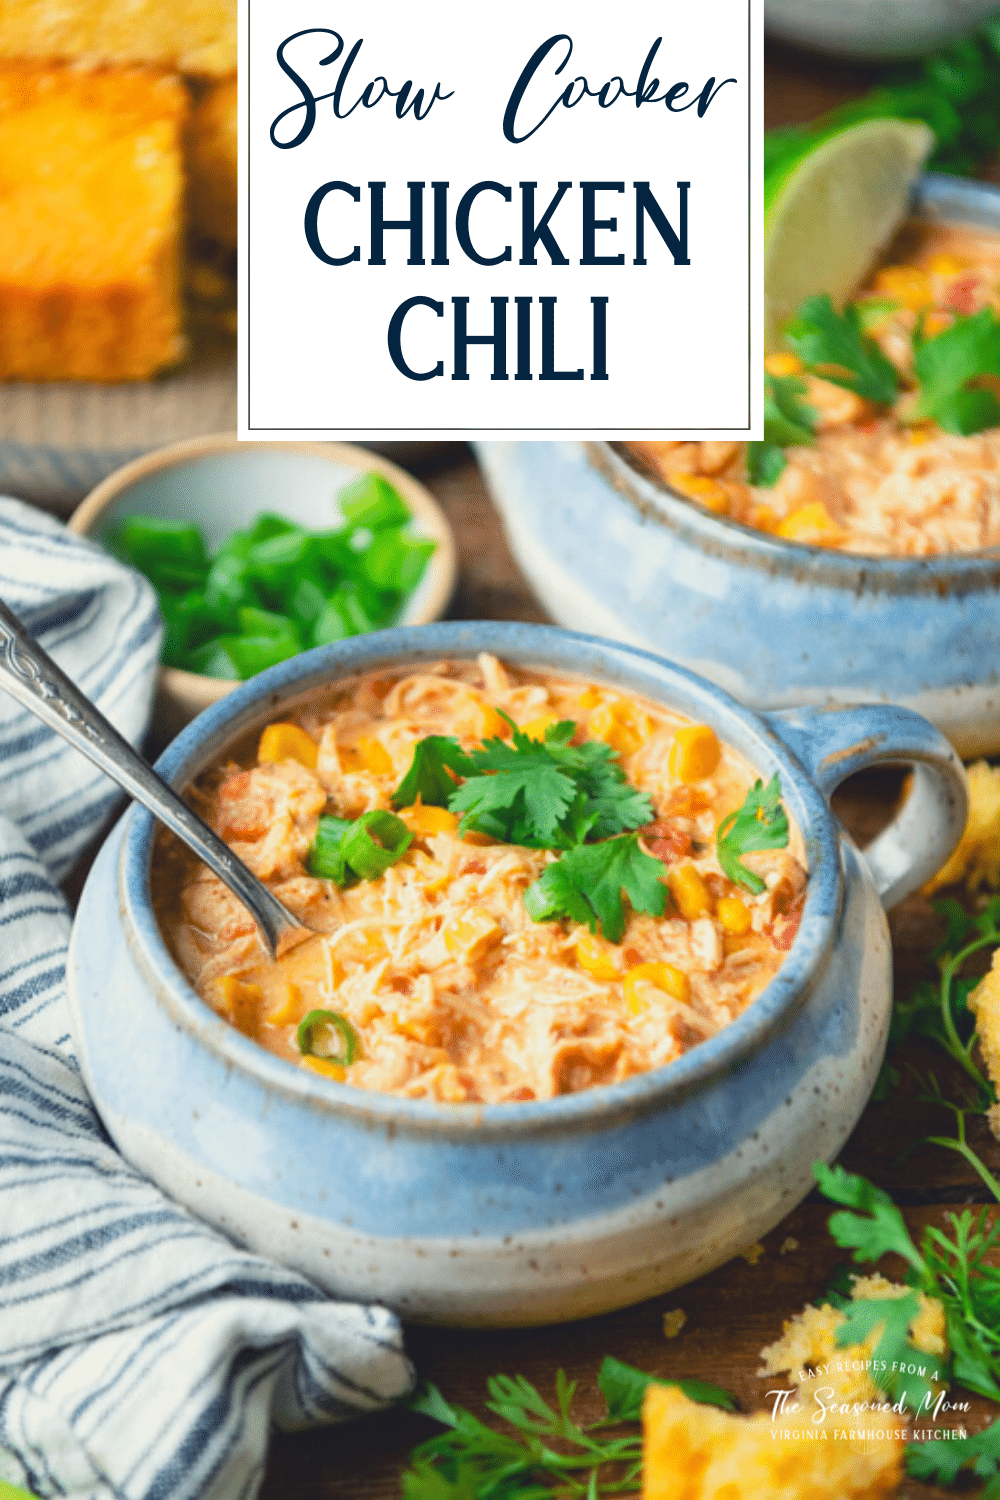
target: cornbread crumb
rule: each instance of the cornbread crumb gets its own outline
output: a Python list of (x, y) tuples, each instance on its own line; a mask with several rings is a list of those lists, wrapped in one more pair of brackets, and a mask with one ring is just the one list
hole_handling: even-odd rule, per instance
[(739, 1257), (746, 1261), (749, 1266), (755, 1266), (765, 1253), (765, 1246), (759, 1242), (755, 1242), (739, 1252)]
[(191, 74), (218, 76), (237, 70), (237, 8), (233, 0), (0, 0), (0, 58), (81, 60), (88, 64), (147, 64)]
[(0, 379), (113, 381), (145, 378), (176, 362), (184, 353), (180, 283), (180, 226), (183, 185), (181, 142), (189, 96), (179, 79), (147, 69), (91, 72), (30, 64), (0, 64), (0, 375)]
[(958, 845), (947, 862), (924, 888), (929, 895), (943, 886), (964, 880), (971, 891), (985, 884), (992, 887), (1000, 886), (1000, 767), (992, 767), (982, 760), (967, 767), (969, 807), (965, 830)]
[[(975, 1018), (979, 1044), (986, 1064), (989, 1077), (996, 1087), (1000, 1087), (1000, 949), (993, 953), (992, 968), (968, 996), (967, 1003)], [(989, 1128), (995, 1137), (1000, 1141), (1000, 1105), (994, 1105), (986, 1112)]]
[(851, 1418), (852, 1438), (811, 1441), (807, 1426), (796, 1427), (781, 1417), (772, 1420), (770, 1411), (752, 1416), (735, 1415), (691, 1401), (678, 1388), (652, 1384), (646, 1393), (643, 1410), (644, 1449), (643, 1500), (752, 1500), (872, 1500), (893, 1494), (902, 1476), (903, 1433), (881, 1415), (878, 1428), (869, 1427), (870, 1414)]
[(663, 1316), (663, 1332), (666, 1338), (674, 1338), (678, 1336), (687, 1322), (687, 1314), (681, 1309), (677, 1308), (666, 1311)]
[(233, 77), (208, 86), (201, 95), (192, 113), (187, 135), (188, 198), (187, 203), (190, 228), (196, 236), (214, 240), (232, 250), (237, 241), (237, 206), (238, 190), (237, 159), (238, 143), (237, 80)]
[(796, 1251), (799, 1247), (799, 1241), (792, 1236), (788, 1236), (783, 1241), (779, 1249), (779, 1255), (783, 1256), (786, 1254)]

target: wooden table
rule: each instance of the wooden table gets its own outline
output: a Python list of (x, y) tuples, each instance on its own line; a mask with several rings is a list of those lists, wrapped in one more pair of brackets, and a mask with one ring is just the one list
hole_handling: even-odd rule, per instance
[[(764, 1255), (753, 1265), (739, 1258), (690, 1286), (622, 1312), (575, 1324), (514, 1332), (467, 1332), (413, 1327), (407, 1331), (407, 1347), (420, 1372), (438, 1384), (449, 1398), (481, 1413), (488, 1375), (522, 1373), (550, 1397), (557, 1368), (579, 1381), (578, 1406), (584, 1420), (602, 1414), (594, 1377), (605, 1353), (665, 1376), (705, 1378), (732, 1390), (745, 1412), (765, 1407), (765, 1391), (775, 1382), (756, 1377), (760, 1349), (780, 1334), (783, 1321), (821, 1293), (833, 1270), (845, 1259), (825, 1230), (831, 1207), (814, 1195), (765, 1239)], [(399, 1477), (411, 1448), (437, 1430), (434, 1424), (408, 1413), (392, 1412), (349, 1425), (274, 1439), (261, 1500), (388, 1500), (399, 1495)], [(871, 1178), (903, 1205), (911, 1229), (942, 1221), (946, 1209), (988, 1200), (980, 1182), (958, 1157), (938, 1148), (921, 1148), (900, 1162), (903, 1149), (929, 1133), (946, 1133), (950, 1127), (940, 1111), (919, 1103), (905, 1083), (897, 1098), (868, 1108), (841, 1157), (845, 1166)], [(454, 618), (547, 619), (514, 563), (474, 462), (465, 447), (454, 445), (429, 454), (424, 477), (450, 517), (459, 542), (461, 578), (451, 613)], [(820, 63), (779, 48), (768, 55), (766, 107), (769, 125), (805, 119), (870, 87), (871, 75), (863, 70)], [(939, 925), (924, 897), (915, 897), (892, 914), (897, 991), (906, 991), (927, 968), (926, 956)], [(892, 777), (854, 784), (838, 801), (838, 809), (860, 843), (877, 831), (898, 788)], [(952, 1081), (940, 1055), (918, 1044), (903, 1051), (899, 1064), (934, 1070), (946, 1091)], [(974, 1121), (969, 1140), (994, 1172), (1000, 1170), (1000, 1149), (982, 1125)], [(664, 1312), (682, 1308), (688, 1320), (680, 1336), (668, 1340), (663, 1333)], [(969, 1431), (987, 1424), (995, 1412), (988, 1402), (974, 1399)], [(900, 1495), (927, 1500), (948, 1493), (909, 1481)]]

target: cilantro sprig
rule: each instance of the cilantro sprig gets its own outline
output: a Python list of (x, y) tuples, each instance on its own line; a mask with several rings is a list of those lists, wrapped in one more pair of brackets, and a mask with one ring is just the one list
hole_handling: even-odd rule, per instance
[[(615, 752), (600, 740), (571, 745), (579, 726), (569, 719), (546, 727), (544, 742), (526, 735), (501, 711), (511, 728), (511, 741), (493, 737), (466, 754), (451, 737), (428, 737), (417, 743), (410, 769), (392, 797), (393, 807), (411, 805), (419, 794), (423, 803), (443, 806), (463, 815), (459, 831), (476, 830), (504, 842), (535, 848), (571, 849), (589, 839), (604, 839), (651, 823), (655, 815), (650, 797), (629, 784)], [(449, 772), (465, 779), (459, 786)]]
[(437, 1387), (426, 1383), (410, 1401), (409, 1408), (436, 1421), (446, 1430), (415, 1448), (402, 1479), (402, 1500), (471, 1500), (475, 1497), (491, 1497), (495, 1500), (552, 1500), (557, 1495), (567, 1500), (636, 1493), (641, 1485), (642, 1439), (637, 1432), (607, 1431), (640, 1422), (643, 1395), (652, 1382), (679, 1386), (690, 1399), (732, 1410), (735, 1404), (728, 1392), (700, 1380), (665, 1381), (608, 1356), (601, 1365), (597, 1382), (606, 1403), (606, 1416), (585, 1426), (574, 1420), (572, 1409), (577, 1383), (558, 1370), (554, 1406), (523, 1376), (496, 1375), (487, 1381), (487, 1411), (507, 1424), (508, 1431), (498, 1431), (467, 1410), (449, 1403)]
[(914, 365), (920, 388), (918, 398), (910, 413), (911, 420), (933, 419), (947, 432), (966, 435), (1000, 424), (1000, 402), (994, 389), (974, 383), (989, 378), (1000, 379), (1000, 319), (990, 306), (972, 315), (957, 315), (951, 326), (933, 337), (925, 338), (918, 332), (914, 338)]
[(799, 444), (813, 444), (817, 414), (814, 409), (801, 399), (807, 390), (805, 382), (797, 376), (775, 376), (768, 373), (765, 377), (764, 402), (764, 445), (769, 447)]
[(785, 330), (785, 340), (806, 366), (826, 380), (851, 390), (861, 397), (877, 404), (890, 404), (898, 393), (898, 376), (895, 368), (874, 340), (864, 334), (858, 309), (850, 303), (838, 314), (828, 293), (807, 298)]
[(599, 921), (603, 937), (612, 942), (620, 942), (624, 934), (626, 919), (622, 896), (624, 890), (633, 909), (658, 917), (663, 915), (666, 898), (663, 862), (645, 853), (639, 846), (638, 835), (633, 833), (590, 845), (579, 845), (548, 866), (541, 876), (526, 889), (523, 900), (529, 915), (536, 922), (564, 918), (587, 925), (595, 933)]
[(862, 1177), (817, 1162), (813, 1168), (821, 1193), (843, 1208), (831, 1216), (828, 1227), (837, 1245), (851, 1250), (854, 1263), (875, 1262), (890, 1252), (907, 1262), (905, 1279), (913, 1294), (897, 1299), (863, 1299), (840, 1305), (847, 1319), (838, 1332), (839, 1345), (861, 1342), (878, 1324), (884, 1328), (874, 1357), (885, 1362), (885, 1368), (872, 1370), (877, 1384), (898, 1400), (904, 1386), (909, 1403), (919, 1410), (926, 1393), (913, 1375), (900, 1379), (892, 1364), (926, 1364), (929, 1356), (915, 1349), (909, 1339), (909, 1325), (918, 1310), (917, 1291), (939, 1300), (944, 1308), (950, 1358), (936, 1357), (938, 1376), (945, 1384), (950, 1377), (975, 1393), (1000, 1401), (1000, 1267), (992, 1263), (1000, 1246), (1000, 1218), (990, 1223), (988, 1210), (946, 1214), (947, 1230), (927, 1225), (917, 1247), (899, 1209), (887, 1194)]
[(786, 812), (782, 803), (779, 777), (776, 772), (767, 786), (759, 777), (748, 792), (743, 805), (719, 822), (716, 838), (716, 852), (722, 870), (731, 881), (758, 895), (766, 890), (765, 882), (743, 863), (743, 856), (751, 852), (786, 847), (789, 840), (789, 826)]

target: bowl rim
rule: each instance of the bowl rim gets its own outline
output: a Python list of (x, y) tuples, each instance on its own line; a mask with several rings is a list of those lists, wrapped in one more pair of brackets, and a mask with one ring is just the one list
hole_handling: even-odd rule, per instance
[(317, 1078), (240, 1034), (202, 1001), (168, 951), (152, 911), (150, 875), (155, 819), (136, 805), (126, 814), (117, 873), (119, 908), (133, 955), (175, 1024), (209, 1050), (226, 1068), (248, 1073), (261, 1086), (290, 1100), (387, 1128), (467, 1140), (472, 1136), (496, 1140), (543, 1131), (562, 1131), (655, 1110), (750, 1062), (755, 1054), (796, 1015), (814, 989), (831, 948), (844, 894), (838, 826), (825, 798), (773, 726), (706, 680), (647, 651), (554, 627), (486, 621), (397, 628), (312, 650), (265, 671), (210, 707), (180, 733), (155, 764), (161, 776), (182, 788), (239, 737), (264, 724), (277, 710), (357, 673), (389, 666), (475, 656), (486, 650), (514, 663), (567, 672), (649, 696), (718, 726), (725, 741), (743, 753), (761, 776), (779, 771), (783, 796), (802, 834), (810, 870), (801, 928), (776, 975), (744, 1012), (712, 1037), (668, 1064), (626, 1080), (544, 1100), (458, 1106), (335, 1085)]
[[(241, 441), (234, 433), (216, 433), (185, 439), (151, 450), (122, 465), (104, 479), (79, 503), (66, 524), (74, 534), (94, 540), (94, 533), (109, 506), (138, 482), (156, 473), (219, 454), (240, 452), (252, 457), (255, 450), (279, 450), (316, 457), (365, 472), (373, 469), (387, 479), (405, 500), (418, 527), (437, 544), (428, 564), (428, 595), (416, 618), (400, 620), (400, 625), (415, 626), (437, 620), (444, 614), (456, 586), (458, 573), (457, 545), (452, 527), (444, 511), (429, 489), (413, 474), (382, 455), (357, 444), (305, 442), (279, 440)], [(193, 695), (205, 706), (231, 691), (240, 684), (240, 679), (218, 679), (159, 663), (164, 685), (189, 697)]]
[[(810, 579), (844, 587), (872, 584), (885, 588), (912, 584), (915, 575), (926, 575), (930, 587), (1000, 587), (1000, 547), (969, 552), (936, 554), (924, 557), (839, 551), (777, 537), (693, 504), (663, 480), (647, 477), (623, 456), (619, 442), (597, 441), (584, 443), (592, 463), (606, 475), (617, 491), (647, 518), (661, 523), (703, 549), (728, 558), (739, 556), (768, 572), (797, 573), (807, 567)], [(938, 173), (924, 173), (916, 183), (910, 214), (929, 223), (948, 222), (992, 230), (1000, 237), (1000, 185)]]

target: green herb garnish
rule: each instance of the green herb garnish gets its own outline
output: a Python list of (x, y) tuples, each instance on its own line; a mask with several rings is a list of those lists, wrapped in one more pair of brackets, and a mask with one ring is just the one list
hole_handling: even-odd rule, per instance
[(787, 460), (781, 446), (773, 442), (760, 442), (752, 441), (747, 444), (746, 458), (748, 482), (752, 485), (770, 487), (776, 483), (787, 465)]
[(632, 833), (590, 845), (583, 844), (566, 852), (543, 873), (524, 893), (524, 904), (533, 921), (546, 921), (564, 918), (588, 925), (594, 933), (599, 920), (603, 935), (609, 942), (620, 942), (624, 934), (626, 920), (622, 896), (624, 891), (633, 909), (658, 917), (663, 915), (666, 898), (663, 863), (640, 850), (637, 834)]
[(912, 1375), (903, 1377), (892, 1371), (892, 1363), (927, 1365), (929, 1356), (910, 1345), (907, 1329), (917, 1311), (916, 1292), (938, 1299), (944, 1307), (950, 1358), (935, 1357), (937, 1376), (945, 1384), (949, 1378), (990, 1399), (1000, 1400), (1000, 1266), (993, 1264), (1000, 1241), (1000, 1219), (990, 1225), (987, 1210), (946, 1214), (949, 1232), (927, 1225), (917, 1248), (901, 1213), (888, 1195), (863, 1178), (816, 1162), (813, 1169), (822, 1194), (845, 1208), (831, 1216), (828, 1229), (838, 1245), (851, 1250), (854, 1263), (875, 1262), (889, 1252), (906, 1261), (905, 1279), (912, 1290), (912, 1309), (906, 1317), (907, 1299), (863, 1299), (841, 1306), (849, 1321), (837, 1332), (840, 1345), (861, 1341), (880, 1322), (886, 1328), (874, 1357), (886, 1362), (887, 1370), (872, 1369), (879, 1387), (897, 1396), (897, 1384), (917, 1406), (924, 1395)]
[(983, 377), (1000, 378), (1000, 321), (991, 307), (969, 316), (957, 316), (950, 327), (931, 338), (922, 338), (918, 333), (914, 339), (914, 364), (920, 387), (918, 398), (909, 415), (911, 420), (932, 419), (951, 434), (966, 435), (1000, 424), (1000, 403), (994, 390), (972, 384)]
[(826, 380), (851, 390), (864, 399), (880, 404), (888, 404), (895, 400), (898, 389), (898, 376), (895, 368), (872, 339), (862, 332), (859, 312), (853, 304), (848, 304), (841, 314), (836, 313), (828, 293), (807, 298), (784, 331), (785, 340), (806, 366)]
[(329, 879), (342, 886), (354, 883), (359, 878), (375, 880), (403, 856), (414, 837), (400, 818), (384, 810), (374, 808), (352, 821), (325, 815), (319, 819), (316, 837), (308, 861), (309, 873), (319, 878)]
[(789, 840), (789, 824), (782, 801), (779, 777), (776, 773), (766, 787), (759, 778), (748, 792), (743, 805), (721, 821), (717, 829), (716, 848), (719, 863), (726, 876), (735, 884), (740, 884), (754, 894), (762, 894), (766, 888), (765, 882), (743, 864), (742, 857), (748, 853), (786, 847)]
[(796, 376), (779, 377), (767, 374), (765, 378), (764, 409), (764, 445), (769, 447), (812, 444), (814, 438), (816, 411), (800, 399), (807, 390), (805, 382)]
[[(589, 837), (606, 838), (651, 822), (654, 816), (651, 799), (628, 784), (615, 752), (599, 740), (571, 746), (578, 725), (568, 720), (547, 727), (543, 743), (523, 733), (506, 714), (501, 714), (511, 726), (511, 743), (492, 737), (466, 755), (454, 739), (430, 736), (417, 744), (409, 771), (392, 798), (394, 807), (411, 805), (419, 794), (424, 803), (445, 806), (462, 816), (460, 833), (471, 828), (504, 842), (529, 847), (571, 849)], [(458, 788), (449, 772), (465, 778)]]
[(303, 1018), (297, 1029), (297, 1044), (301, 1054), (317, 1056), (346, 1067), (355, 1061), (360, 1051), (360, 1044), (356, 1032), (344, 1016), (338, 1013), (323, 1009), (313, 1009)]
[[(973, 1435), (907, 1444), (906, 1467), (910, 1475), (925, 1482), (946, 1486), (953, 1485), (963, 1469), (982, 1479), (994, 1479), (1000, 1472), (1000, 1421), (995, 1421), (992, 1425)], [(993, 1483), (978, 1493), (978, 1500), (996, 1500), (1000, 1487)]]
[(670, 1381), (650, 1376), (608, 1356), (601, 1366), (597, 1382), (607, 1404), (606, 1417), (581, 1427), (571, 1416), (576, 1385), (560, 1369), (557, 1373), (554, 1407), (522, 1376), (495, 1376), (488, 1380), (486, 1410), (506, 1423), (512, 1431), (498, 1432), (470, 1412), (447, 1401), (438, 1388), (426, 1383), (408, 1403), (409, 1408), (437, 1422), (447, 1430), (417, 1447), (402, 1478), (402, 1500), (548, 1500), (558, 1494), (568, 1500), (598, 1500), (599, 1496), (636, 1493), (641, 1483), (642, 1439), (638, 1433), (614, 1433), (607, 1430), (640, 1421), (642, 1396), (650, 1383), (678, 1386), (691, 1399), (734, 1410), (730, 1394), (703, 1381)]

